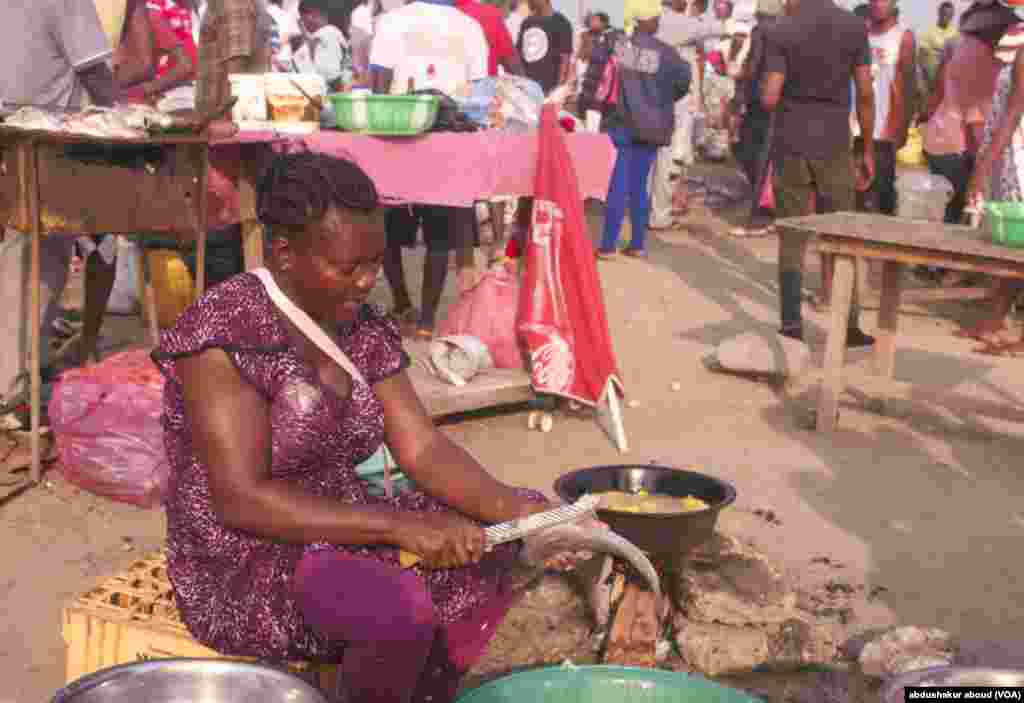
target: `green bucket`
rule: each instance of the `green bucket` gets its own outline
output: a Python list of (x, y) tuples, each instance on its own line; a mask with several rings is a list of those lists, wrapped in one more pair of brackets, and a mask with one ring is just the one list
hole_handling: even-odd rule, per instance
[(439, 97), (430, 95), (373, 95), (365, 93), (335, 93), (327, 96), (336, 114), (337, 126), (345, 131), (378, 136), (416, 136), (429, 130), (435, 124), (440, 106)]
[(1024, 248), (1024, 202), (987, 202), (985, 206), (986, 221), (994, 243), (1010, 247)]
[(554, 667), (525, 671), (507, 676), (466, 692), (457, 699), (456, 703), (744, 703), (760, 703), (756, 699), (739, 690), (728, 688), (696, 676), (662, 670), (603, 665)]

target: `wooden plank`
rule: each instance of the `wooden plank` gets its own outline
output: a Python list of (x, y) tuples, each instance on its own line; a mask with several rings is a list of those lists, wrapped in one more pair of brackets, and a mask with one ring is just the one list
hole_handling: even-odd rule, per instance
[[(169, 146), (159, 150), (162, 158), (146, 166), (86, 161), (67, 155), (63, 145), (40, 144), (39, 149), (39, 186), (42, 206), (41, 219), (44, 233), (65, 233), (77, 235), (114, 233), (159, 232), (185, 240), (192, 240), (200, 221), (199, 207), (201, 200), (196, 180), (197, 166), (186, 147)], [(24, 222), (16, 222), (15, 226), (25, 232)]]
[(460, 388), (441, 381), (422, 367), (422, 361), (428, 358), (429, 343), (413, 340), (404, 340), (404, 346), (414, 362), (409, 370), (410, 379), (417, 393), (431, 417), (435, 418), (487, 408), (526, 402), (534, 398), (529, 377), (525, 370), (513, 369), (491, 369), (475, 377), (465, 386)]
[[(991, 287), (956, 287), (948, 288), (940, 287), (938, 288), (915, 288), (901, 290), (901, 305), (943, 302), (956, 302), (979, 301), (991, 298)], [(861, 307), (880, 304), (880, 295), (873, 294), (868, 296), (860, 296)]]
[(869, 259), (898, 261), (906, 265), (920, 265), (938, 267), (960, 271), (982, 273), (997, 277), (1024, 278), (1024, 262), (966, 254), (951, 253), (910, 246), (871, 242), (863, 242), (832, 235), (820, 235), (816, 243), (819, 252), (838, 254)]
[(846, 347), (849, 315), (852, 304), (856, 262), (854, 258), (846, 256), (837, 256), (835, 260), (835, 270), (832, 291), (831, 320), (824, 361), (824, 377), (820, 390), (817, 423), (817, 431), (830, 432), (836, 430), (839, 396), (843, 389), (842, 378)]
[(21, 196), (29, 225), (25, 232), (31, 237), (30, 270), (29, 280), (30, 292), (29, 336), (30, 340), (29, 358), (30, 370), (30, 413), (31, 481), (38, 484), (41, 479), (41, 439), (40, 435), (41, 415), (41, 272), (40, 263), (41, 215), (38, 160), (35, 146), (30, 143), (19, 144), (18, 177), (23, 189)]
[(897, 262), (888, 261), (883, 263), (882, 287), (880, 307), (878, 318), (878, 328), (874, 353), (875, 371), (878, 376), (888, 379), (894, 378), (895, 343), (898, 327), (901, 287), (902, 265)]
[(195, 232), (195, 238), (197, 249), (195, 288), (194, 293), (197, 301), (205, 292), (207, 229), (208, 224), (209, 180), (210, 161), (208, 144), (200, 144), (187, 147), (191, 154), (194, 171), (194, 180), (196, 184), (196, 193), (198, 216)]
[(460, 388), (442, 382), (421, 369), (414, 366), (410, 371), (410, 378), (417, 393), (431, 417), (435, 418), (487, 408), (526, 402), (533, 398), (529, 377), (524, 371), (503, 369), (490, 370), (473, 378), (466, 386)]
[(865, 213), (830, 213), (830, 214), (780, 220), (776, 223), (778, 228), (794, 230), (806, 234), (833, 237), (870, 243), (889, 244), (916, 250), (925, 250), (985, 258), (1024, 264), (1024, 249), (1015, 249), (992, 243), (987, 232), (981, 229)]
[(209, 136), (190, 134), (172, 134), (134, 138), (101, 137), (61, 132), (53, 132), (38, 130), (29, 130), (0, 125), (0, 137), (15, 140), (43, 144), (81, 144), (104, 145), (133, 145), (137, 146), (152, 145), (175, 145), (210, 144)]
[(258, 176), (257, 170), (257, 160), (246, 158), (242, 155), (238, 185), (239, 213), (243, 245), (245, 270), (250, 270), (263, 266), (264, 258), (264, 243), (263, 228), (258, 220), (256, 185)]

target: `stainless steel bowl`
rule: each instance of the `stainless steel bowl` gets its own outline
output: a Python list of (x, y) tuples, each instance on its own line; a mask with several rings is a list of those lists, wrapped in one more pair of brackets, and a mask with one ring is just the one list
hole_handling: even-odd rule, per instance
[(326, 698), (311, 686), (293, 675), (267, 666), (230, 660), (210, 659), (163, 659), (122, 665), (90, 674), (69, 685), (57, 693), (50, 703), (328, 703)]
[(918, 670), (895, 677), (883, 687), (881, 697), (882, 703), (904, 703), (904, 688), (917, 686), (928, 687), (953, 686), (1002, 687), (1024, 687), (1024, 671), (1016, 669), (999, 669), (975, 667), (944, 666)]

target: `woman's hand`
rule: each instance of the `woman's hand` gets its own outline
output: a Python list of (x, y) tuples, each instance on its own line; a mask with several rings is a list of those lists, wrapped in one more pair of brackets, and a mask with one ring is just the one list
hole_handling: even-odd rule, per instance
[(485, 554), (485, 535), (483, 529), (467, 519), (452, 514), (432, 513), (416, 513), (403, 520), (397, 530), (396, 543), (401, 549), (412, 554), (419, 556), (427, 567), (438, 569), (458, 568), (479, 562)]

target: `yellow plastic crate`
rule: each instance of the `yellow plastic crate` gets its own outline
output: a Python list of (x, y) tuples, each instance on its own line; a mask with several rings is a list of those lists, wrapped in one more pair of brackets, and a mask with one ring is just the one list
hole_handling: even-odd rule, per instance
[[(187, 307), (194, 301), (194, 284), (191, 274), (179, 252), (171, 249), (151, 249), (145, 251), (155, 296), (156, 312), (159, 328), (170, 329)], [(140, 300), (146, 301), (145, 293), (144, 270), (140, 265), (138, 276)]]
[[(221, 658), (220, 654), (194, 640), (180, 620), (167, 574), (165, 554), (157, 553), (133, 563), (126, 571), (108, 579), (92, 590), (76, 598), (63, 609), (62, 632), (67, 647), (66, 682), (70, 683), (87, 674), (116, 665), (157, 658), (189, 657), (200, 658)], [(337, 668), (293, 661), (288, 667), (295, 673), (317, 674), (320, 686), (327, 691), (333, 691), (337, 683)]]

